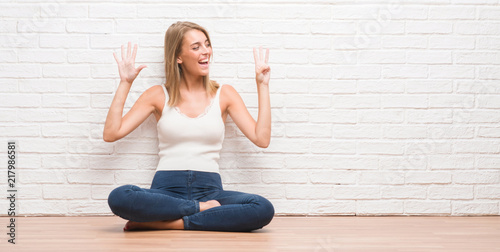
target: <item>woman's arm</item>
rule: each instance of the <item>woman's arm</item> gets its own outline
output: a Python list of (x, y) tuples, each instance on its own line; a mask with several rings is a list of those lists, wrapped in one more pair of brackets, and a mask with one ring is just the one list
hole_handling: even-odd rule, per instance
[(269, 147), (271, 133), (271, 114), (269, 89), (270, 71), (270, 67), (267, 65), (269, 57), (269, 50), (267, 48), (265, 58), (263, 55), (263, 50), (261, 46), (259, 49), (259, 55), (254, 47), (254, 53), (256, 77), (258, 96), (258, 117), (256, 121), (252, 118), (239, 94), (238, 94), (234, 88), (225, 88), (226, 97), (229, 97), (227, 111), (235, 123), (245, 136), (256, 145), (263, 148)]
[(127, 135), (141, 124), (155, 109), (151, 101), (150, 97), (152, 94), (151, 89), (149, 89), (141, 95), (126, 115), (122, 119), (123, 107), (133, 82), (141, 70), (147, 66), (143, 65), (135, 68), (135, 59), (137, 51), (137, 45), (134, 46), (133, 52), (131, 52), (131, 44), (129, 41), (126, 53), (123, 44), (121, 47), (121, 61), (114, 52), (113, 54), (118, 64), (120, 79), (120, 83), (109, 109), (106, 120), (103, 133), (103, 140), (107, 142), (113, 142), (122, 138)]

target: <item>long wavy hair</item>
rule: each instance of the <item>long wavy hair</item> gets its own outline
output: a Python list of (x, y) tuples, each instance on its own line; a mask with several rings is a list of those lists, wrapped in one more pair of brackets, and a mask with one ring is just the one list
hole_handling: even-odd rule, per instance
[[(165, 86), (168, 92), (169, 97), (168, 104), (171, 107), (176, 106), (181, 99), (180, 90), (180, 86), (182, 75), (182, 68), (180, 64), (178, 64), (176, 60), (181, 52), (183, 41), (185, 33), (193, 29), (203, 32), (207, 38), (211, 46), (210, 38), (208, 33), (204, 28), (197, 24), (190, 22), (176, 22), (167, 29), (165, 36), (164, 52), (165, 60), (165, 67), (166, 81)], [(209, 74), (203, 77), (203, 84), (208, 95), (214, 95), (219, 87), (218, 83), (209, 79)]]

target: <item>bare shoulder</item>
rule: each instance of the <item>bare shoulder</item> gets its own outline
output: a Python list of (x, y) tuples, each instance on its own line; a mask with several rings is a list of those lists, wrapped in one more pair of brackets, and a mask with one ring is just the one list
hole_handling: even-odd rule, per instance
[(220, 87), (221, 89), (221, 98), (227, 100), (232, 100), (235, 96), (239, 96), (238, 92), (236, 90), (233, 86), (228, 84), (225, 84)]
[(161, 85), (163, 85), (161, 84), (159, 85), (154, 85), (145, 90), (142, 96), (143, 96), (145, 102), (149, 103), (150, 105), (154, 106), (155, 110), (154, 114), (161, 114), (166, 97), (165, 97), (163, 89)]

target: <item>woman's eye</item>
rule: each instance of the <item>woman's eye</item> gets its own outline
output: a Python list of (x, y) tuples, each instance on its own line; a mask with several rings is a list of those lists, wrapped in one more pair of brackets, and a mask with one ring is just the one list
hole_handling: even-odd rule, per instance
[(200, 48), (198, 47), (194, 47), (193, 50), (198, 50)]

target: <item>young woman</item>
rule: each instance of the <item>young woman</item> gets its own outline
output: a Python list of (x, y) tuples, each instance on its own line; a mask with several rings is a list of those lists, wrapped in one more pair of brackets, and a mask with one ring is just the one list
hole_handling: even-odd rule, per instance
[(138, 99), (127, 114), (122, 118), (123, 106), (134, 79), (145, 66), (135, 67), (137, 45), (132, 49), (129, 41), (126, 52), (123, 44), (121, 48), (121, 59), (114, 53), (119, 68), (120, 82), (106, 119), (103, 135), (104, 141), (111, 142), (119, 140), (135, 129), (152, 114), (156, 117), (159, 142), (159, 161), (150, 190), (133, 185), (123, 185), (113, 190), (108, 197), (108, 203), (113, 213), (128, 220), (123, 230), (152, 229), (174, 229), (228, 231), (249, 231), (262, 228), (270, 222), (274, 215), (273, 205), (262, 196), (223, 189), (219, 172), (218, 160), (224, 137), (225, 123), (228, 114), (248, 139), (258, 146), (264, 148), (269, 145), (271, 132), (271, 119), (269, 89), (270, 68), (267, 64), (268, 60), (269, 50), (263, 56), (263, 49), (259, 47), (259, 54), (254, 47), (254, 55), (259, 108), (257, 122), (252, 118), (237, 91), (229, 85), (220, 85), (209, 79), (209, 64), (212, 54), (212, 49), (208, 33), (202, 26), (189, 22), (176, 22), (169, 27), (165, 36), (165, 61), (166, 81), (165, 85), (156, 85), (146, 90)]

